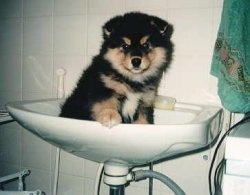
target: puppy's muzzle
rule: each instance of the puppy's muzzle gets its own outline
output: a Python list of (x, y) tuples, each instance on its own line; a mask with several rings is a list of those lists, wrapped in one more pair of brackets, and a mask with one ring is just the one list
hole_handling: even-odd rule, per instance
[(139, 57), (133, 57), (131, 60), (131, 62), (134, 68), (137, 69), (140, 67), (141, 63), (141, 58)]

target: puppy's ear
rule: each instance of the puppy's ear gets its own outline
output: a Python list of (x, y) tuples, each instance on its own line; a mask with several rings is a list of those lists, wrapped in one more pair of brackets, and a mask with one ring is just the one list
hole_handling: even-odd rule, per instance
[(104, 24), (103, 29), (103, 35), (105, 39), (110, 37), (111, 33), (113, 33), (115, 29), (121, 22), (123, 18), (122, 16), (117, 16), (111, 19), (107, 22)]
[(154, 16), (151, 16), (151, 25), (156, 27), (158, 29), (161, 34), (169, 39), (171, 38), (173, 31), (173, 26), (167, 22), (166, 21)]

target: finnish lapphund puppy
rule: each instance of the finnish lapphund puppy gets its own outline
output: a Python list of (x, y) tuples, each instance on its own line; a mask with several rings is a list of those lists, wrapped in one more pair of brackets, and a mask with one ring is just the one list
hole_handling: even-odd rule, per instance
[(167, 69), (172, 59), (173, 45), (170, 39), (173, 32), (173, 26), (166, 21), (157, 17), (137, 12), (131, 12), (121, 16), (117, 16), (107, 21), (103, 27), (103, 43), (101, 47), (99, 55), (94, 57), (90, 66), (84, 71), (71, 95), (66, 100), (62, 106), (60, 116), (62, 117), (98, 121), (103, 125), (109, 127), (122, 123), (145, 124), (154, 124), (154, 113), (153, 104), (163, 72)]

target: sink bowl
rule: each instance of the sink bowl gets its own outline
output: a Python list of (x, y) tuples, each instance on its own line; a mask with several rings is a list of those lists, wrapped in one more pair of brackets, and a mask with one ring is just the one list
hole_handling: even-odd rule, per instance
[(97, 162), (109, 162), (120, 163), (130, 167), (160, 160), (169, 157), (192, 151), (208, 146), (218, 135), (221, 129), (221, 123), (222, 109), (218, 107), (205, 105), (196, 105), (184, 103), (176, 103), (172, 110), (161, 109), (161, 105), (155, 108), (155, 124), (120, 124), (111, 128), (104, 127), (98, 122), (57, 117), (60, 111), (60, 106), (65, 99), (47, 99), (45, 100), (13, 102), (7, 104), (7, 109), (13, 118), (21, 125), (36, 135), (48, 142), (64, 150), (77, 156)]

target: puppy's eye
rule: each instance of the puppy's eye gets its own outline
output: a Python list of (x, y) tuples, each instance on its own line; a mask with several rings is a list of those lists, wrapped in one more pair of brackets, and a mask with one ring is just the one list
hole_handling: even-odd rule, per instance
[(130, 48), (130, 45), (129, 45), (125, 43), (124, 42), (121, 46), (122, 49), (126, 51), (127, 50)]
[(150, 43), (148, 42), (146, 42), (142, 44), (142, 48), (147, 51), (148, 50), (150, 49)]

